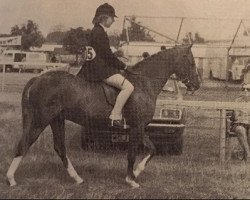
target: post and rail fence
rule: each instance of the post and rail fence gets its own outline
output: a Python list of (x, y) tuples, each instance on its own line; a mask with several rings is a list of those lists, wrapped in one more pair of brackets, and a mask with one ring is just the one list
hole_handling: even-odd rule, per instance
[(33, 68), (35, 69), (38, 66), (42, 66), (38, 69), (49, 70), (60, 70), (69, 71), (70, 67), (68, 63), (57, 63), (39, 62), (12, 62), (8, 61), (0, 60), (0, 65), (4, 66), (3, 67), (2, 77), (1, 86), (1, 90), (3, 93), (5, 86), (5, 81), (6, 65), (10, 65), (15, 66), (13, 65), (18, 65), (21, 70), (21, 66), (37, 66)]
[(220, 123), (219, 127), (220, 141), (220, 150), (219, 148), (220, 156), (220, 163), (223, 167), (224, 166), (226, 159), (226, 142), (227, 144), (226, 137), (226, 111), (229, 110), (244, 110), (250, 112), (250, 101), (249, 103), (241, 102), (229, 102), (209, 101), (196, 101), (176, 100), (157, 100), (162, 103), (160, 104), (164, 104), (167, 106), (172, 106), (188, 108), (192, 108), (206, 110), (210, 110), (219, 111), (219, 119)]

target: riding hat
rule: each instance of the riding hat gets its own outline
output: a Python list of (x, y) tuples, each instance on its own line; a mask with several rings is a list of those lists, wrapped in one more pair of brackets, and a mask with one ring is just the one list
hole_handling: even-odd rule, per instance
[(105, 3), (101, 5), (96, 9), (95, 17), (93, 18), (96, 18), (101, 15), (107, 15), (111, 17), (117, 17), (115, 13), (115, 9), (110, 5), (107, 3)]

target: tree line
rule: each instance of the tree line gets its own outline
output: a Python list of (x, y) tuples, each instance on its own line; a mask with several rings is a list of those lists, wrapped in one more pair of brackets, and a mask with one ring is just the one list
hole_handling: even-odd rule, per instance
[[(70, 52), (72, 54), (78, 55), (88, 43), (89, 38), (91, 30), (89, 29), (85, 29), (82, 27), (74, 28), (70, 28), (70, 30), (64, 30), (60, 25), (55, 27), (55, 29), (49, 33), (44, 37), (39, 29), (39, 25), (31, 20), (28, 20), (26, 23), (20, 26), (16, 25), (11, 28), (10, 34), (0, 34), (0, 36), (22, 36), (20, 50), (28, 50), (32, 47), (41, 47), (45, 42), (47, 43), (62, 44), (66, 51)], [(121, 34), (114, 32), (109, 36), (110, 40), (110, 45), (118, 48), (120, 41), (126, 41), (127, 33), (129, 36), (129, 41), (146, 41), (153, 42), (155, 41), (153, 37), (147, 29), (141, 26), (140, 27), (140, 22), (137, 22), (135, 16), (131, 21), (131, 26), (129, 26), (127, 31), (124, 29)], [(182, 40), (183, 43), (189, 43), (190, 38), (195, 43), (204, 43), (205, 39), (200, 36), (199, 33), (195, 33), (193, 38), (192, 33), (188, 33)]]

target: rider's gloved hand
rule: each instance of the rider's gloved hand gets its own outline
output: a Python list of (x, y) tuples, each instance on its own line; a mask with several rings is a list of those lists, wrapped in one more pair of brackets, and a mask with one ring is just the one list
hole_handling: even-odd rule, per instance
[(125, 69), (125, 71), (131, 74), (138, 75), (141, 73), (137, 72), (134, 70), (134, 66), (127, 66)]
[(120, 71), (123, 73), (128, 73), (136, 75), (140, 74), (139, 73), (134, 71), (133, 68), (133, 66), (130, 66), (126, 65), (124, 69)]
[(119, 71), (123, 74), (125, 74), (126, 68), (127, 70), (127, 65), (123, 68), (125, 69), (122, 69)]

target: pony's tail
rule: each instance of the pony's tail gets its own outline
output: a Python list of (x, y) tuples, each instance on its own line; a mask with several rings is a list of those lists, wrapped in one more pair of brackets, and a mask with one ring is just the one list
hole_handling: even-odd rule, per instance
[[(36, 77), (35, 77), (28, 81), (28, 82), (25, 86), (22, 95), (22, 118), (23, 130), (24, 130), (31, 125), (32, 122), (30, 120), (32, 120), (34, 112), (33, 111), (33, 107), (30, 101), (30, 89), (32, 85), (36, 79)], [(29, 121), (29, 124), (27, 124), (28, 122)]]
[(36, 77), (35, 77), (31, 79), (30, 79), (25, 86), (22, 93), (22, 106), (26, 106), (25, 105), (29, 104), (29, 94), (30, 88), (36, 79)]

